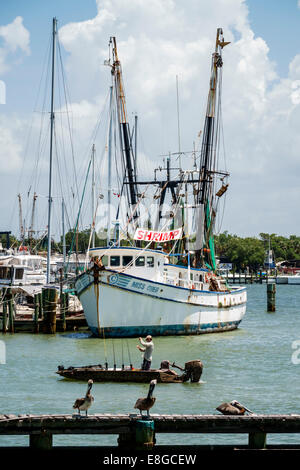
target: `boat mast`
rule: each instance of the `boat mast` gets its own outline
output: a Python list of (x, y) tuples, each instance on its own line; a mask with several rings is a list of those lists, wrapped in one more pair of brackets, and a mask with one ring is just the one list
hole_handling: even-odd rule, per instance
[(107, 234), (107, 246), (109, 246), (110, 242), (111, 220), (111, 191), (112, 193), (111, 184), (111, 177), (112, 155), (112, 141), (113, 109), (113, 88), (111, 85), (110, 90), (110, 105), (109, 124), (108, 147), (108, 202), (108, 211)]
[(50, 148), (49, 171), (49, 185), (48, 208), (48, 237), (47, 260), (47, 274), (46, 279), (48, 284), (50, 281), (50, 271), (51, 249), (51, 220), (52, 198), (52, 164), (53, 144), (54, 122), (55, 117), (54, 112), (54, 87), (55, 59), (56, 39), (56, 35), (57, 19), (53, 17), (52, 40), (52, 67), (51, 90), (51, 101), (50, 124)]
[(95, 226), (94, 222), (95, 214), (95, 144), (93, 144), (92, 149), (92, 248), (95, 248)]
[(25, 237), (24, 228), (23, 219), (22, 210), (22, 206), (21, 195), (19, 192), (18, 196), (19, 204), (19, 221), (20, 237), (21, 245), (23, 245), (24, 241), (24, 235)]
[(62, 198), (62, 239), (63, 257), (63, 273), (65, 277), (66, 256), (66, 247), (65, 228), (65, 209), (64, 198)]
[[(122, 151), (125, 163), (125, 174), (126, 174), (129, 186), (129, 192), (130, 198), (129, 203), (134, 211), (137, 201), (137, 187), (135, 175), (136, 174), (135, 167), (135, 162), (132, 150), (129, 128), (127, 117), (126, 105), (124, 88), (122, 74), (121, 64), (118, 58), (116, 41), (115, 37), (110, 37), (110, 44), (112, 44), (113, 63), (111, 67), (111, 72), (114, 78), (115, 83), (116, 97), (122, 147)], [(133, 215), (133, 219), (138, 219), (138, 213), (136, 210)]]
[[(210, 82), (207, 106), (205, 121), (202, 144), (200, 166), (199, 182), (196, 201), (199, 208), (200, 213), (198, 222), (204, 226), (203, 231), (198, 236), (198, 242), (200, 246), (196, 246), (196, 261), (197, 265), (206, 260), (210, 263), (212, 268), (215, 269), (214, 247), (211, 238), (215, 215), (216, 215), (212, 205), (213, 200), (214, 175), (216, 172), (216, 137), (217, 130), (216, 119), (217, 99), (219, 80), (219, 69), (221, 69), (223, 64), (222, 57), (222, 48), (230, 43), (223, 40), (223, 32), (221, 28), (217, 28), (215, 51), (212, 56), (212, 61)], [(208, 256), (203, 254), (205, 249)], [(198, 227), (199, 232), (201, 227)]]
[(30, 248), (31, 250), (31, 246), (34, 232), (34, 224), (35, 210), (37, 195), (34, 191), (33, 201), (32, 210), (31, 219), (30, 228), (28, 232), (28, 233)]

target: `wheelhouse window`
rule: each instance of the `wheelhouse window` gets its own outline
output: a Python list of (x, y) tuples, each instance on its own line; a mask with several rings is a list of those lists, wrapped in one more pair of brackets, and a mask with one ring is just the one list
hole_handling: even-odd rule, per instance
[(131, 256), (123, 256), (122, 262), (123, 266), (127, 266), (130, 262), (132, 262), (133, 257)]
[(147, 267), (154, 267), (154, 257), (152, 256), (147, 256)]
[(104, 255), (101, 257), (101, 261), (103, 265), (104, 266), (108, 266), (108, 256)]
[(114, 266), (115, 267), (120, 266), (120, 256), (110, 256), (110, 266)]
[(22, 280), (23, 278), (24, 268), (16, 268), (15, 271), (15, 279), (18, 280)]
[(145, 257), (143, 256), (139, 256), (135, 261), (135, 266), (140, 267), (146, 266), (145, 265)]
[(11, 268), (9, 267), (0, 267), (0, 278), (3, 279), (10, 280), (12, 275)]

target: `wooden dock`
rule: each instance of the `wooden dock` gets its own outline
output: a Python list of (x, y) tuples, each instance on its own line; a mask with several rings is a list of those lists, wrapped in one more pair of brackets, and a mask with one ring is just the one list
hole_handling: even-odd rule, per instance
[[(225, 446), (232, 449), (259, 449), (270, 450), (275, 447), (267, 445), (267, 434), (300, 434), (300, 419), (300, 415), (253, 415), (235, 416), (213, 415), (162, 415), (152, 414), (150, 420), (141, 420), (139, 415), (121, 414), (117, 415), (105, 414), (94, 414), (87, 417), (78, 417), (74, 415), (12, 415), (0, 415), (0, 435), (29, 435), (29, 449), (34, 450), (53, 450), (53, 435), (116, 435), (116, 450), (121, 447), (134, 450), (159, 451), (160, 446), (155, 446), (155, 438), (152, 446), (142, 445), (137, 440), (137, 425), (143, 424), (148, 425), (151, 420), (155, 436), (160, 433), (171, 434), (248, 434), (248, 446)], [(277, 447), (290, 449), (292, 445), (286, 444)], [(180, 444), (172, 447), (173, 451), (181, 448)], [(300, 435), (299, 436), (299, 444), (292, 447), (300, 450)], [(190, 446), (203, 449), (210, 446)], [(106, 446), (101, 447), (99, 439), (99, 447), (106, 451)], [(211, 446), (215, 451), (219, 446)], [(199, 445), (202, 439), (199, 435)]]

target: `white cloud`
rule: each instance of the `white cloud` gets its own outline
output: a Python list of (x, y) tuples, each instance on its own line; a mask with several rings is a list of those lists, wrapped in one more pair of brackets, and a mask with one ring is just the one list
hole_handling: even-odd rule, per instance
[[(299, 150), (300, 102), (300, 53), (291, 61), (287, 77), (278, 76), (275, 63), (269, 59), (269, 47), (264, 38), (255, 36), (248, 19), (248, 7), (244, 0), (213, 0), (209, 2), (172, 0), (129, 0), (97, 0), (98, 11), (96, 16), (86, 21), (69, 23), (58, 30), (60, 41), (68, 54), (65, 66), (73, 102), (71, 106), (74, 129), (75, 146), (79, 149), (87, 144), (106, 96), (110, 83), (110, 71), (102, 64), (108, 57), (108, 44), (110, 36), (116, 36), (124, 77), (128, 115), (130, 121), (134, 112), (138, 112), (140, 133), (139, 147), (147, 166), (161, 162), (159, 155), (178, 150), (176, 103), (176, 74), (179, 79), (181, 138), (181, 149), (191, 150), (198, 133), (203, 126), (209, 79), (211, 55), (214, 49), (216, 28), (222, 26), (225, 40), (232, 41), (223, 51), (223, 116), (228, 170), (232, 174), (223, 228), (240, 234), (256, 234), (261, 231), (293, 233), (300, 191), (297, 176), (300, 172)], [(11, 25), (0, 28), (0, 34), (4, 38), (7, 49), (20, 48), (26, 53), (29, 49), (29, 39), (22, 29), (22, 21), (16, 19)], [(20, 32), (15, 38), (8, 26), (13, 26)]]
[(8, 62), (8, 57), (15, 54), (19, 50), (26, 54), (30, 54), (30, 46), (29, 48), (30, 36), (29, 31), (24, 27), (23, 22), (23, 18), (19, 16), (14, 19), (14, 21), (9, 24), (4, 26), (0, 26), (0, 38), (3, 38), (4, 44), (0, 49), (0, 75), (6, 72), (9, 70), (10, 66)]

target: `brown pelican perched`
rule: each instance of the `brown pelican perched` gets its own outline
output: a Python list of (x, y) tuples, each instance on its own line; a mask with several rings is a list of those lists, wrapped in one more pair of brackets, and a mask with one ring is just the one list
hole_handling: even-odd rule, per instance
[(148, 394), (146, 398), (138, 398), (135, 404), (134, 408), (139, 409), (142, 417), (143, 417), (142, 411), (145, 410), (147, 411), (147, 416), (150, 417), (149, 411), (151, 407), (155, 404), (156, 398), (152, 396), (156, 383), (157, 385), (157, 380), (153, 380), (150, 382)]
[(250, 414), (254, 413), (234, 399), (233, 401), (229, 403), (225, 402), (220, 405), (215, 409), (219, 411), (223, 414), (226, 415), (244, 415), (246, 411)]
[(79, 416), (81, 410), (86, 412), (86, 417), (87, 415), (87, 411), (88, 409), (92, 404), (94, 400), (94, 397), (90, 394), (93, 383), (93, 380), (90, 379), (88, 382), (88, 385), (86, 394), (84, 398), (77, 398), (73, 406), (74, 409), (78, 409)]

